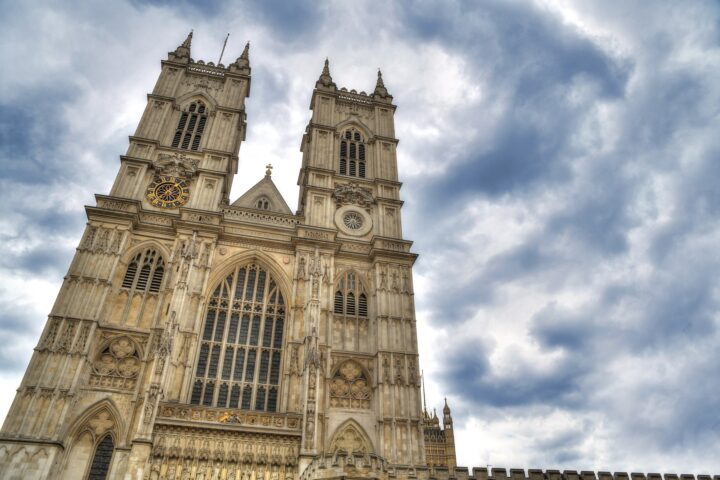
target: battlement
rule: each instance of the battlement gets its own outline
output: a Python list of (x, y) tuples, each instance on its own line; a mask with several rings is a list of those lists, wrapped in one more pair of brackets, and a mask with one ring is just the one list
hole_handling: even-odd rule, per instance
[(456, 467), (452, 473), (447, 468), (437, 467), (430, 472), (429, 478), (437, 480), (569, 480), (720, 480), (720, 475), (710, 475), (643, 473), (611, 472), (602, 471), (596, 472), (592, 471), (552, 470), (530, 469), (526, 471), (522, 469), (509, 469), (509, 471), (504, 468), (473, 468), (471, 475), (467, 467)]

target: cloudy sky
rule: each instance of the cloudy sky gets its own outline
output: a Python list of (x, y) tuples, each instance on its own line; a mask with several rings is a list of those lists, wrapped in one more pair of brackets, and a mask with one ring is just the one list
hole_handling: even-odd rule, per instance
[(84, 205), (94, 203), (93, 194), (107, 192), (160, 68), (159, 61), (194, 29), (193, 58), (216, 61), (225, 35), (230, 32), (225, 61), (232, 61), (250, 39), (253, 82), (248, 108), (249, 129), (232, 198), (259, 180), (268, 161), (275, 166), (274, 178), (293, 209), (297, 203), (298, 146), (306, 123), (311, 90), (327, 55), (337, 85), (371, 92), (378, 66), (396, 103), (405, 234), (420, 255), (415, 274), (421, 357), (431, 406), (441, 407), (445, 395), (454, 409), (459, 464), (471, 466), (720, 473), (720, 77), (720, 6), (717, 2), (539, 1), (427, 2), (211, 2), (201, 8), (180, 1), (136, 2), (1, 2), (5, 20), (0, 31), (0, 193), (0, 389), (0, 415), (7, 411), (85, 225)]

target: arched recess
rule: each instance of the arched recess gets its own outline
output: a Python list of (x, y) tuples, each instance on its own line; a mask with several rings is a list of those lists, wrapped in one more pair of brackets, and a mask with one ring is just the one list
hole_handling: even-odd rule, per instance
[(371, 296), (363, 275), (353, 269), (347, 269), (337, 274), (333, 292), (332, 341), (334, 348), (365, 352), (369, 352), (373, 349), (372, 334), (369, 319)]
[(371, 129), (361, 121), (356, 118), (351, 118), (343, 121), (336, 125), (335, 129), (337, 134), (339, 135), (345, 130), (350, 127), (354, 127), (361, 131), (364, 135), (367, 141), (369, 142), (374, 139), (374, 135)]
[(188, 105), (194, 101), (199, 100), (205, 102), (211, 112), (217, 109), (218, 104), (216, 100), (205, 92), (201, 91), (192, 91), (181, 96), (175, 99), (174, 103), (174, 107), (180, 110), (182, 110)]
[(223, 279), (240, 264), (247, 263), (256, 263), (267, 269), (280, 286), (282, 292), (285, 296), (286, 301), (290, 302), (289, 294), (292, 292), (292, 286), (289, 274), (285, 270), (274, 257), (260, 250), (251, 250), (237, 253), (229, 257), (217, 266), (210, 275), (208, 279), (205, 295), (206, 297), (212, 294), (218, 283)]
[(207, 303), (198, 322), (200, 342), (197, 351), (189, 394), (189, 403), (226, 408), (238, 408), (246, 410), (277, 411), (280, 405), (280, 382), (282, 367), (282, 356), (289, 316), (289, 303), (286, 275), (274, 265), (274, 261), (266, 259), (258, 251), (230, 258), (208, 282)]
[(370, 454), (375, 452), (372, 441), (359, 423), (352, 419), (348, 419), (337, 428), (330, 443), (329, 452), (332, 453), (344, 452), (350, 455), (357, 454)]
[[(125, 252), (118, 263), (113, 277), (114, 295), (113, 301), (107, 303), (109, 309), (108, 316), (110, 323), (119, 324), (128, 324), (134, 326), (152, 327), (152, 321), (159, 306), (159, 301), (171, 275), (169, 262), (170, 258), (170, 253), (166, 247), (157, 241), (149, 240), (134, 246)], [(151, 250), (155, 252), (156, 261), (152, 265), (147, 277), (143, 277), (140, 270), (145, 267), (146, 253)], [(134, 269), (130, 278), (128, 269)], [(160, 268), (163, 272), (158, 275)], [(135, 260), (140, 262), (134, 265)]]
[(89, 407), (61, 437), (70, 439), (63, 461), (60, 476), (61, 480), (72, 480), (86, 478), (91, 468), (97, 472), (99, 467), (107, 472), (110, 468), (114, 450), (121, 445), (121, 441), (125, 427), (121, 417), (113, 402), (109, 399), (104, 399)]

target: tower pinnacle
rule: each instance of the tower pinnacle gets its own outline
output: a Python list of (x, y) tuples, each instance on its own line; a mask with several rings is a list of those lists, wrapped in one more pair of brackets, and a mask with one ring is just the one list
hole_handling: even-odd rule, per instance
[(384, 98), (390, 97), (384, 83), (381, 70), (378, 67), (378, 73), (376, 85), (374, 92), (374, 95)]
[(178, 46), (174, 52), (169, 52), (168, 59), (187, 63), (190, 59), (191, 45), (193, 34), (192, 29), (185, 40)]
[(335, 85), (330, 74), (329, 65), (329, 61), (326, 57), (324, 64), (322, 72), (316, 84), (316, 86), (322, 85), (326, 87), (335, 87)]
[(250, 42), (248, 41), (245, 46), (241, 54), (229, 68), (232, 70), (238, 69), (242, 72), (249, 74), (250, 70), (249, 54)]

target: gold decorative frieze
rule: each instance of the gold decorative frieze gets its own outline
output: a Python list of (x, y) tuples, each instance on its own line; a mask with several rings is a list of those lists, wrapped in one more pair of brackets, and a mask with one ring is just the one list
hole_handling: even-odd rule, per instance
[(212, 408), (195, 405), (183, 405), (168, 403), (160, 404), (157, 422), (161, 422), (164, 419), (185, 421), (204, 422), (227, 426), (233, 425), (256, 428), (279, 429), (299, 432), (301, 427), (301, 415), (297, 414), (257, 412), (249, 412), (232, 409)]

